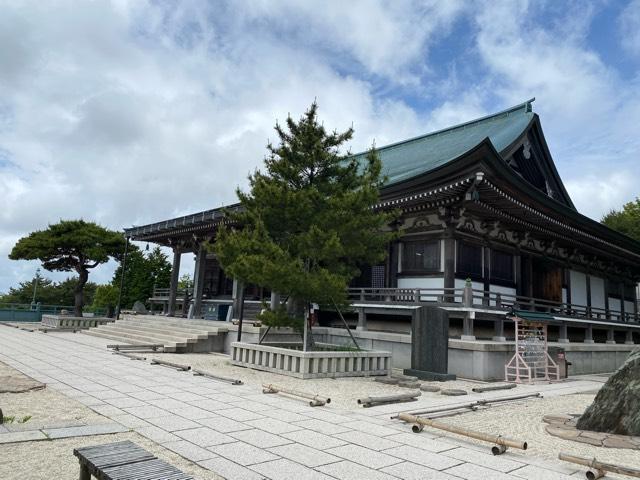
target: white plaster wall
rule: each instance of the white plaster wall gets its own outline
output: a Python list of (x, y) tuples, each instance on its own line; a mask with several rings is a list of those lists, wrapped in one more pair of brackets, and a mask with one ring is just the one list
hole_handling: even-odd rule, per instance
[[(508, 287), (495, 285), (490, 285), (489, 291), (499, 293), (507, 296), (502, 298), (503, 302), (511, 304), (515, 301), (516, 291), (516, 289), (512, 287)], [(489, 304), (494, 307), (496, 302), (492, 300)]]
[[(439, 289), (444, 289), (444, 277), (411, 277), (409, 278), (398, 278), (398, 288), (403, 288), (412, 289), (419, 288), (432, 289), (430, 288)], [(435, 301), (438, 299), (434, 296), (426, 295), (420, 300), (427, 301)], [(434, 295), (438, 295), (438, 292), (433, 292)]]
[[(454, 288), (459, 289), (464, 288), (466, 284), (466, 280), (460, 279), (455, 279)], [(476, 282), (472, 281), (472, 288), (475, 290), (484, 290), (484, 284), (480, 282)]]
[(565, 303), (567, 302), (567, 289), (563, 287), (562, 290), (562, 302)]
[(571, 303), (576, 305), (587, 306), (587, 301), (586, 276), (584, 273), (570, 270), (571, 298)]
[(591, 306), (594, 308), (598, 308), (605, 309), (605, 283), (604, 279), (597, 277), (593, 276), (590, 278), (591, 294)]

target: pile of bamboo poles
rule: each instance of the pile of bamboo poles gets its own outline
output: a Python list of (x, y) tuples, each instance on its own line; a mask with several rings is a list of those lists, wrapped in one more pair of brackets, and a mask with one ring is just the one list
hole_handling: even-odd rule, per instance
[(309, 405), (313, 407), (318, 406), (323, 406), (331, 402), (330, 398), (321, 396), (317, 394), (313, 394), (309, 393), (286, 388), (271, 384), (263, 384), (263, 393), (267, 394), (276, 393), (282, 393), (303, 398), (310, 400)]
[(418, 433), (422, 431), (425, 426), (442, 430), (480, 440), (495, 444), (491, 449), (493, 455), (498, 455), (504, 453), (508, 447), (519, 448), (517, 449), (527, 450), (527, 442), (524, 442), (497, 435), (488, 434), (447, 424), (434, 420), (404, 413), (397, 416), (401, 420), (414, 424), (412, 428), (413, 432)]

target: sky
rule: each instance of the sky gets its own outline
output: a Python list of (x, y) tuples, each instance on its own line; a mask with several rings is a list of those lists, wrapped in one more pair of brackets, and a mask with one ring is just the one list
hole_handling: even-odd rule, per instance
[[(492, 113), (535, 97), (534, 111), (538, 113), (557, 168), (578, 210), (596, 220), (640, 195), (640, 134), (640, 0), (524, 1), (299, 0), (207, 1), (145, 1), (141, 0), (24, 2), (0, 0), (0, 292), (32, 278), (39, 262), (11, 261), (6, 257), (19, 237), (63, 219), (83, 218), (117, 230), (216, 207), (236, 201), (235, 187), (246, 187), (248, 173), (261, 166), (276, 121), (300, 116), (315, 98), (319, 104), (321, 118), (330, 129), (356, 129), (350, 147), (355, 153), (374, 143), (380, 146)], [(114, 269), (113, 262), (93, 270), (90, 280), (108, 282)], [(193, 270), (193, 260), (184, 255), (182, 273)], [(60, 280), (69, 274), (45, 272), (47, 277)]]

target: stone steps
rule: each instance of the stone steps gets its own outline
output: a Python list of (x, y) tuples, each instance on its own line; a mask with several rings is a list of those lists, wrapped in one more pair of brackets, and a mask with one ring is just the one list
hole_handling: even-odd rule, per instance
[(189, 320), (176, 318), (135, 316), (131, 315), (110, 324), (87, 330), (86, 334), (130, 344), (161, 344), (165, 346), (165, 350), (179, 353), (190, 352), (222, 351), (227, 328), (219, 322), (214, 323), (206, 320)]

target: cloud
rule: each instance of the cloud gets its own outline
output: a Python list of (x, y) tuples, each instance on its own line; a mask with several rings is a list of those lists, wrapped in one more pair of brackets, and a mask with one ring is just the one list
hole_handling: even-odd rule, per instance
[(640, 55), (640, 0), (632, 0), (621, 13), (618, 21), (620, 26), (619, 35), (621, 45), (630, 53), (637, 56)]

